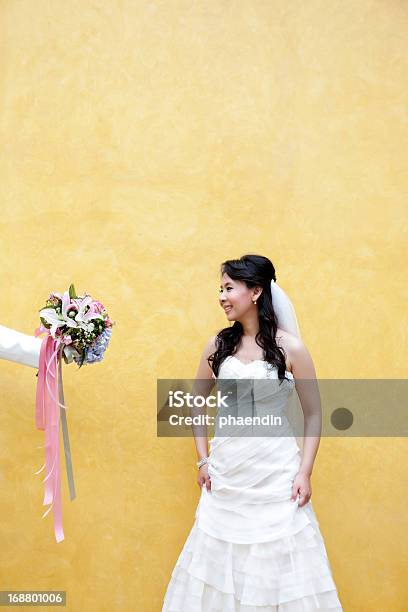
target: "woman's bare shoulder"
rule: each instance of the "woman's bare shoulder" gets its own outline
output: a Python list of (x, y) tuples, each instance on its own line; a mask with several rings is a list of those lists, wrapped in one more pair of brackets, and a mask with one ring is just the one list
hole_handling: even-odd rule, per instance
[(277, 330), (276, 339), (282, 341), (280, 345), (287, 345), (289, 349), (291, 347), (295, 349), (304, 346), (302, 340), (297, 336), (285, 330), (278, 328)]
[(305, 348), (305, 347), (301, 339), (297, 336), (293, 334), (282, 329), (278, 328), (276, 338), (278, 345), (285, 350), (287, 358), (286, 361), (287, 369), (293, 373), (293, 364), (294, 364), (296, 355)]
[(215, 352), (217, 348), (216, 340), (218, 335), (214, 335), (209, 338), (204, 348), (204, 349), (203, 353), (207, 356), (209, 356)]

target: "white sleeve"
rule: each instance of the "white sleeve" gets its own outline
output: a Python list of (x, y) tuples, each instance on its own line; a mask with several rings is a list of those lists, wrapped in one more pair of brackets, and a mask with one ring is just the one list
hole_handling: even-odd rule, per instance
[(28, 335), (0, 325), (0, 359), (8, 360), (39, 369), (39, 363), (40, 351), (43, 339), (35, 336)]

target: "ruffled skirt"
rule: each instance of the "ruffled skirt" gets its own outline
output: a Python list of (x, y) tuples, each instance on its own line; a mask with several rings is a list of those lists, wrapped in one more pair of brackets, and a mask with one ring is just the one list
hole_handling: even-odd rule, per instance
[(162, 612), (289, 612), (342, 611), (325, 546), (311, 502), (302, 507), (290, 500), (293, 480), (299, 468), (300, 450), (294, 438), (213, 438), (210, 443), (209, 473), (211, 477), (211, 493), (203, 486), (194, 523), (174, 568), (164, 599)]

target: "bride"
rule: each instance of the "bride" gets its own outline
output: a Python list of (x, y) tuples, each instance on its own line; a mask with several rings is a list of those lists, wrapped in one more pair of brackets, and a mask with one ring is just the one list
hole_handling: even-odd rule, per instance
[(268, 396), (268, 406), (285, 407), (296, 386), (304, 417), (304, 441), (302, 452), (294, 436), (218, 436), (217, 431), (211, 440), (194, 434), (198, 458), (198, 483), (201, 493), (193, 525), (175, 565), (164, 598), (162, 612), (287, 612), (342, 611), (323, 539), (311, 500), (311, 475), (320, 440), (321, 412), (317, 385), (302, 385), (302, 378), (316, 382), (316, 374), (310, 354), (301, 340), (296, 316), (291, 301), (277, 284), (274, 266), (267, 257), (249, 254), (223, 263), (221, 267), (220, 303), (231, 326), (224, 328), (208, 341), (198, 367), (196, 381), (213, 386), (214, 380), (273, 379), (282, 384)]

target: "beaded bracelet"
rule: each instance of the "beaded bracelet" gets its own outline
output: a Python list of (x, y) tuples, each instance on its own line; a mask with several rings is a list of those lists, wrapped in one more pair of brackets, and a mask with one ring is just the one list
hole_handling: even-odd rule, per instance
[(208, 457), (205, 457), (200, 460), (201, 461), (196, 462), (197, 464), (198, 469), (203, 465), (206, 463), (208, 463)]

